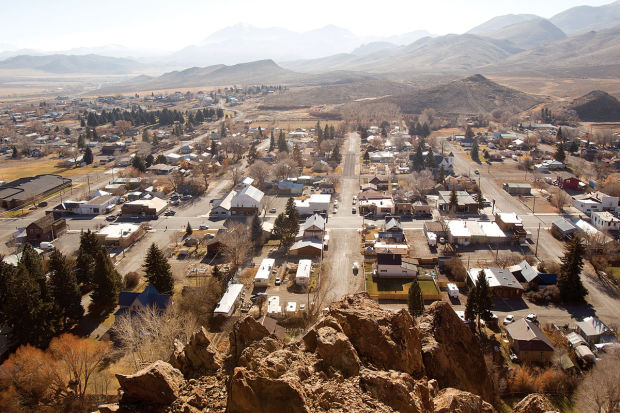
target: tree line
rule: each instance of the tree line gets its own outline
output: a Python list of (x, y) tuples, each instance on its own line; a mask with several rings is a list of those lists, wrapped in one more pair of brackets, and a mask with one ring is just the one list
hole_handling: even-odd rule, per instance
[[(184, 124), (186, 120), (185, 115), (182, 111), (172, 110), (165, 108), (161, 110), (147, 111), (139, 107), (134, 107), (131, 111), (123, 110), (116, 108), (110, 111), (103, 110), (100, 114), (93, 112), (83, 115), (86, 117), (80, 117), (81, 126), (95, 127), (109, 123), (114, 123), (118, 121), (130, 121), (134, 126), (149, 125), (171, 125), (175, 123)], [(208, 121), (216, 121), (224, 118), (224, 111), (220, 108), (206, 108), (199, 109), (194, 112), (186, 112), (188, 122), (195, 124), (199, 124)]]

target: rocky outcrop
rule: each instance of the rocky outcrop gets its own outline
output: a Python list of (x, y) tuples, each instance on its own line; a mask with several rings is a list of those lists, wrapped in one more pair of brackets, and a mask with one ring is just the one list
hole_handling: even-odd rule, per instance
[(424, 372), (424, 366), (420, 350), (421, 346), (420, 338), (415, 321), (406, 310), (402, 310), (396, 313), (383, 309), (365, 293), (345, 296), (342, 301), (330, 305), (329, 315), (335, 319), (356, 350), (361, 360), (372, 365), (378, 369), (402, 371), (420, 377)]
[(228, 394), (228, 412), (233, 413), (281, 413), (285, 412), (298, 413), (304, 413), (309, 412), (306, 406), (305, 396), (300, 381), (292, 375), (275, 378), (266, 377), (243, 368), (236, 368), (231, 379)]
[(286, 344), (268, 333), (267, 329), (250, 317), (237, 321), (230, 334), (230, 357), (220, 363), (223, 357), (212, 349), (206, 331), (202, 329), (194, 334), (185, 346), (177, 342), (170, 363), (158, 362), (131, 376), (117, 375), (124, 394), (118, 411), (189, 413), (208, 411), (212, 413), (354, 412), (359, 413), (493, 412), (493, 408), (482, 399), (492, 395), (491, 385), (477, 340), (448, 306), (433, 304), (424, 315), (419, 327), (407, 311), (392, 312), (382, 309), (364, 293), (344, 297), (343, 301), (332, 304), (327, 315), (310, 328), (301, 340)]
[(229, 335), (230, 347), (230, 353), (235, 361), (237, 360), (243, 350), (252, 343), (270, 335), (266, 327), (263, 326), (250, 316), (247, 316), (234, 325), (232, 330)]
[(493, 384), (489, 375), (480, 346), (474, 334), (460, 319), (448, 303), (442, 302), (435, 302), (428, 307), (421, 318), (419, 326), (422, 337), (422, 352), (426, 374), (438, 381), (440, 387), (453, 387), (480, 395), (484, 400), (492, 402), (495, 396)]
[(556, 412), (556, 410), (552, 403), (543, 395), (535, 393), (530, 394), (520, 401), (513, 409), (513, 413), (549, 413)]
[(174, 344), (174, 350), (169, 362), (174, 367), (178, 369), (183, 373), (185, 377), (194, 377), (217, 371), (220, 367), (220, 363), (216, 359), (217, 356), (215, 351), (211, 349), (208, 334), (203, 326), (193, 334), (185, 346), (177, 340)]
[(452, 388), (448, 388), (440, 391), (438, 395), (434, 400), (434, 413), (491, 413), (495, 412), (494, 408), (488, 403), (482, 400), (480, 396), (460, 390)]
[(382, 402), (396, 411), (403, 413), (414, 413), (429, 412), (433, 410), (434, 406), (433, 399), (433, 387), (428, 385), (427, 381), (421, 381), (417, 382), (409, 375), (405, 373), (393, 371), (372, 371), (364, 368), (360, 376), (360, 385), (361, 389), (367, 392)]
[(161, 361), (157, 361), (152, 364), (132, 375), (115, 374), (123, 393), (122, 402), (127, 403), (138, 403), (162, 405), (168, 405), (173, 403), (179, 396), (181, 387), (186, 383), (181, 372), (173, 367), (168, 363)]

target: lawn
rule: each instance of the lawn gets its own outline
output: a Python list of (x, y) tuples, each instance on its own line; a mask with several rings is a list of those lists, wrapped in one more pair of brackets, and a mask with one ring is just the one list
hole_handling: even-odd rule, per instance
[(101, 171), (106, 168), (102, 166), (95, 167), (89, 166), (78, 168), (64, 168), (55, 166), (59, 163), (59, 159), (43, 158), (39, 160), (26, 162), (23, 160), (9, 161), (5, 162), (5, 166), (0, 169), (0, 179), (6, 181), (12, 181), (24, 177), (42, 174), (59, 174), (65, 177), (68, 177), (80, 174), (84, 174), (95, 171)]
[(612, 275), (614, 277), (619, 281), (620, 281), (620, 267), (611, 267), (610, 270), (610, 275)]
[[(366, 291), (372, 296), (379, 296), (379, 298), (406, 299), (408, 294), (409, 288), (413, 282), (409, 279), (373, 279), (371, 272), (366, 272)], [(422, 294), (425, 299), (429, 299), (437, 297), (440, 293), (435, 284), (432, 280), (422, 279), (417, 281), (418, 282), (422, 291)]]

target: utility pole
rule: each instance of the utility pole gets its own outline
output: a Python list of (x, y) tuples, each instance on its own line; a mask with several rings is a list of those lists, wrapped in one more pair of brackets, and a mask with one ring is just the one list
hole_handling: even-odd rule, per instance
[(537, 236), (535, 252), (535, 255), (538, 259), (537, 254), (539, 242), (539, 240), (540, 230), (541, 225), (539, 222), (538, 227)]

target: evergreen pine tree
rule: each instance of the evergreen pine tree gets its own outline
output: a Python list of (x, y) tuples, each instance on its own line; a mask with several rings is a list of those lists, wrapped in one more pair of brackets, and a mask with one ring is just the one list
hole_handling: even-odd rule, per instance
[(480, 162), (479, 153), (479, 146), (477, 140), (478, 139), (474, 139), (471, 150), (471, 157), (473, 161), (478, 163)]
[(561, 260), (561, 265), (557, 285), (560, 291), (561, 297), (564, 302), (582, 302), (588, 293), (581, 280), (580, 275), (584, 265), (583, 260), (585, 253), (585, 247), (580, 237), (575, 237), (566, 245), (564, 255)]
[(472, 138), (474, 137), (474, 133), (473, 130), (469, 124), (466, 129), (465, 136), (467, 138)]
[(419, 172), (420, 171), (425, 168), (424, 167), (424, 160), (423, 149), (424, 145), (423, 140), (420, 140), (417, 147), (416, 152), (414, 156), (413, 165), (414, 169)]
[(89, 310), (91, 315), (98, 318), (102, 312), (106, 313), (112, 310), (116, 306), (120, 289), (122, 284), (120, 275), (114, 268), (106, 250), (100, 247), (95, 257), (94, 278), (93, 276), (94, 289), (91, 295), (91, 302)]
[(457, 197), (455, 186), (453, 185), (450, 195), (449, 202), (449, 207), (452, 212), (456, 212), (456, 210), (458, 206), (458, 195)]
[(211, 142), (211, 149), (210, 149), (212, 157), (213, 156), (218, 156), (218, 148), (217, 141), (212, 139)]
[(474, 199), (476, 202), (476, 204), (478, 212), (484, 208), (484, 198), (482, 194), (481, 190), (479, 186), (476, 186), (476, 190), (474, 195)]
[(478, 329), (480, 329), (480, 319), (489, 322), (492, 316), (493, 301), (490, 288), (483, 270), (481, 270), (478, 275), (476, 283), (476, 311), (478, 318)]
[(92, 151), (90, 147), (87, 147), (85, 150), (83, 157), (83, 162), (87, 164), (87, 165), (91, 165), (93, 163), (94, 159), (94, 157)]
[(186, 228), (186, 233), (184, 233), (188, 236), (190, 236), (193, 232), (193, 230), (189, 222), (188, 221)]
[(274, 129), (271, 130), (271, 131), (269, 147), (268, 151), (271, 152), (275, 149), (275, 144)]
[(253, 217), (251, 225), (251, 233), (252, 241), (256, 244), (258, 244), (262, 238), (263, 234), (263, 230), (261, 222), (257, 214), (256, 213)]
[(80, 235), (80, 245), (76, 262), (75, 271), (77, 280), (85, 290), (88, 290), (92, 287), (95, 262), (95, 258), (100, 248), (100, 245), (94, 233), (88, 230)]
[(247, 159), (248, 165), (250, 165), (254, 163), (258, 155), (257, 152), (256, 146), (253, 142), (250, 146), (248, 153)]
[(149, 283), (155, 287), (161, 294), (172, 294), (174, 287), (174, 279), (168, 261), (159, 248), (153, 243), (148, 250), (144, 265), (143, 266)]
[(464, 317), (467, 322), (473, 323), (476, 318), (476, 302), (477, 296), (476, 298), (477, 290), (475, 284), (469, 291), (468, 295), (465, 309), (464, 313)]
[(440, 166), (436, 180), (437, 183), (443, 183), (445, 179), (445, 172), (443, 166)]
[(223, 138), (225, 138), (227, 135), (226, 126), (225, 122), (222, 122), (220, 133), (220, 137)]
[(301, 151), (298, 145), (296, 143), (293, 148), (293, 158), (299, 167), (303, 167), (303, 159)]
[(145, 160), (145, 164), (147, 168), (153, 165), (155, 160), (155, 159), (153, 155), (154, 154), (150, 154), (146, 156)]
[(146, 166), (142, 157), (136, 154), (133, 158), (132, 161), (132, 166), (139, 171), (143, 173), (147, 172), (146, 171)]
[(556, 151), (554, 155), (554, 159), (560, 162), (564, 162), (566, 158), (566, 155), (564, 149), (564, 145), (562, 141), (558, 141), (557, 147)]
[(84, 311), (81, 302), (81, 296), (76, 277), (71, 268), (66, 261), (66, 258), (55, 248), (50, 255), (49, 266), (50, 278), (49, 276), (50, 289), (54, 300), (55, 306), (60, 311), (60, 316), (63, 326), (67, 326), (78, 321), (82, 316)]
[(280, 131), (279, 137), (278, 140), (278, 148), (279, 152), (288, 152), (289, 150), (288, 145), (286, 141), (285, 135), (283, 131)]
[(414, 280), (412, 284), (410, 285), (408, 293), (408, 308), (410, 313), (413, 317), (417, 317), (421, 316), (424, 310), (424, 303), (422, 295), (421, 289), (417, 280)]
[(80, 134), (78, 137), (78, 139), (77, 144), (78, 148), (84, 148), (85, 146), (85, 139), (83, 134)]
[(323, 133), (324, 139), (331, 139), (332, 137), (330, 136), (329, 129), (328, 125), (326, 123)]
[(31, 244), (25, 242), (22, 252), (20, 263), (24, 265), (32, 279), (39, 284), (42, 299), (48, 299), (47, 278), (43, 266), (43, 262), (40, 256)]

